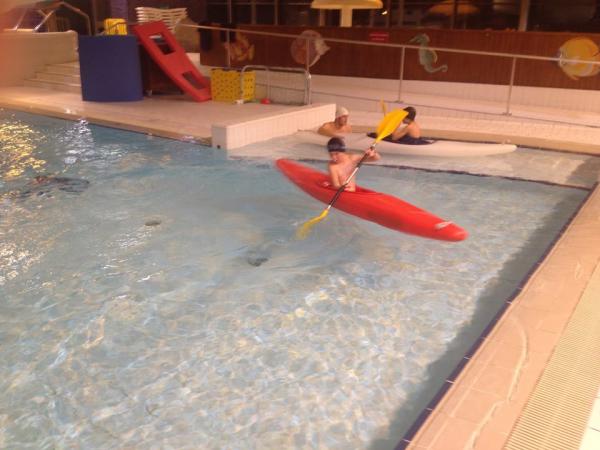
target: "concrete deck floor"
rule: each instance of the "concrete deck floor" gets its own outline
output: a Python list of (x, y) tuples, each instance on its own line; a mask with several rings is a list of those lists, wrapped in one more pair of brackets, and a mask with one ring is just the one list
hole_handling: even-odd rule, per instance
[[(587, 294), (600, 299), (600, 192), (597, 188), (554, 248), (536, 271), (474, 355), (469, 358), (461, 374), (408, 442), (401, 443), (398, 448), (433, 449), (449, 450), (469, 448), (491, 450), (504, 448), (532, 392), (543, 373), (581, 298)], [(0, 88), (0, 107), (9, 108), (73, 119), (85, 119), (93, 123), (180, 139), (202, 141), (209, 137), (211, 124), (237, 117), (241, 120), (269, 111), (276, 113), (284, 106), (255, 104), (233, 105), (210, 102), (199, 104), (180, 99), (153, 98), (134, 103), (93, 104), (81, 101), (79, 95), (32, 88)], [(441, 109), (421, 118), (422, 127), (432, 136), (471, 139), (494, 137), (531, 146), (549, 147), (600, 155), (600, 128), (548, 122), (544, 120), (494, 117), (458, 117)], [(582, 428), (582, 442), (572, 442), (572, 448), (597, 449), (600, 438), (600, 416), (595, 422)], [(382, 116), (374, 107), (372, 111), (352, 109), (353, 124), (371, 128)], [(593, 394), (588, 400), (590, 416), (594, 400)]]

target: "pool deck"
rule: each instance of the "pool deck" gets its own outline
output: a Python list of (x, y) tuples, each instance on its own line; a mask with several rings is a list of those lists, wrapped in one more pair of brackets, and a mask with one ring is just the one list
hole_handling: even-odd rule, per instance
[[(212, 126), (216, 124), (247, 121), (256, 117), (273, 116), (302, 108), (270, 104), (250, 103), (239, 105), (217, 102), (196, 103), (179, 96), (155, 96), (139, 102), (104, 103), (83, 102), (79, 94), (21, 86), (15, 87), (0, 87), (0, 107), (10, 108), (74, 120), (85, 119), (92, 123), (183, 140), (191, 140), (209, 145), (212, 135)], [(519, 145), (536, 148), (557, 149), (588, 154), (600, 155), (600, 112), (596, 115), (598, 127), (547, 121), (548, 116), (557, 116), (559, 112), (551, 109), (539, 115), (539, 119), (532, 118), (533, 112), (529, 111), (528, 118), (488, 114), (485, 104), (481, 113), (455, 113), (451, 110), (439, 109), (432, 113), (420, 116), (419, 122), (425, 135), (438, 138), (480, 141), (509, 142)], [(373, 110), (352, 110), (351, 122), (357, 130), (374, 128), (382, 116), (373, 102)], [(447, 103), (454, 105), (456, 99), (447, 99)], [(587, 113), (588, 122), (592, 115)], [(352, 104), (348, 99), (345, 104)]]
[[(445, 394), (434, 402), (399, 448), (452, 450), (459, 449), (544, 448), (537, 445), (557, 433), (568, 438), (560, 449), (579, 448), (587, 450), (600, 448), (600, 364), (596, 364), (600, 350), (600, 260), (600, 189), (595, 188), (582, 208), (552, 249), (513, 299), (508, 302), (505, 312), (481, 339), (474, 353), (466, 356), (456, 377), (444, 384)], [(206, 144), (210, 141), (212, 124), (234, 120), (243, 121), (270, 114), (275, 116), (291, 110), (286, 106), (254, 104), (236, 105), (215, 102), (195, 103), (182, 98), (156, 97), (133, 103), (91, 103), (82, 101), (80, 95), (28, 87), (0, 88), (0, 107), (76, 120), (84, 119), (92, 123)], [(512, 142), (530, 147), (551, 148), (600, 156), (600, 127), (559, 123), (546, 120), (558, 112), (540, 108), (539, 119), (496, 116), (486, 117), (479, 113), (456, 115), (442, 109), (423, 116), (420, 121), (425, 134), (435, 137)], [(357, 127), (372, 128), (381, 118), (380, 111), (353, 109), (351, 119)], [(246, 153), (241, 149), (231, 153), (236, 157), (299, 157), (283, 150), (276, 155)], [(571, 332), (582, 316), (597, 318), (583, 333)], [(569, 335), (576, 336), (567, 347), (566, 356), (561, 356), (561, 347)], [(572, 368), (570, 376), (560, 375), (560, 367)], [(550, 388), (544, 386), (544, 380), (550, 380)], [(588, 114), (587, 119), (593, 123), (595, 118)], [(600, 113), (596, 123), (600, 126)]]

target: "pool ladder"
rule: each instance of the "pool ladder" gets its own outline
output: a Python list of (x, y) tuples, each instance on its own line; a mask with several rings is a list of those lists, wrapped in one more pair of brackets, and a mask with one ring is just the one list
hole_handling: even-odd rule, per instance
[[(266, 71), (267, 77), (267, 92), (266, 97), (271, 100), (271, 91), (270, 72), (277, 72), (298, 73), (304, 75), (304, 89), (303, 104), (306, 105), (311, 104), (311, 96), (312, 92), (311, 87), (311, 75), (306, 69), (302, 68), (276, 67), (263, 65), (247, 65), (242, 68), (240, 76), (240, 94), (242, 98), (238, 101), (243, 104), (244, 80), (244, 73), (249, 70), (262, 70)], [(278, 86), (284, 89), (288, 87)], [(293, 87), (288, 89), (294, 89)]]

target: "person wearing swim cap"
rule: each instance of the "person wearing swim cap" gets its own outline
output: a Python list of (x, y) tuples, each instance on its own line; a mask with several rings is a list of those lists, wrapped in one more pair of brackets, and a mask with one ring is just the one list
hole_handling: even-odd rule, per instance
[(421, 131), (419, 125), (415, 120), (417, 111), (414, 107), (409, 106), (403, 109), (407, 112), (407, 115), (403, 121), (391, 135), (391, 140), (399, 143), (415, 145), (428, 144), (429, 142), (421, 138)]
[(333, 137), (343, 137), (347, 133), (351, 133), (352, 129), (348, 121), (349, 117), (349, 113), (347, 109), (339, 105), (336, 110), (335, 120), (331, 122), (327, 122), (319, 128), (318, 133), (326, 136)]
[[(328, 166), (330, 178), (331, 187), (338, 189), (344, 184), (363, 156), (362, 154), (347, 154), (344, 139), (337, 137), (332, 137), (327, 144), (327, 149), (329, 153), (330, 159)], [(368, 156), (365, 162), (380, 160), (380, 156), (373, 148), (369, 148), (366, 152)], [(356, 190), (355, 177), (345, 186), (345, 191), (353, 192)]]

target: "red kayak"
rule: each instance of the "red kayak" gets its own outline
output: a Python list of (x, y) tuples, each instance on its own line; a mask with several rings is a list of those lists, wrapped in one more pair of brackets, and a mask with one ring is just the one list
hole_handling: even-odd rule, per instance
[[(392, 196), (362, 188), (357, 185), (356, 192), (343, 192), (335, 203), (334, 207), (347, 213), (397, 231), (433, 239), (447, 241), (463, 241), (469, 234), (463, 229), (449, 221), (445, 221), (430, 213)], [(330, 186), (328, 175), (292, 161), (280, 158), (276, 163), (277, 167), (295, 184), (302, 190), (323, 203), (328, 204), (338, 190)]]

